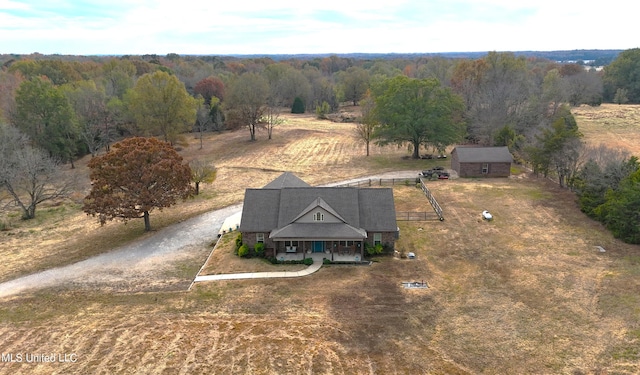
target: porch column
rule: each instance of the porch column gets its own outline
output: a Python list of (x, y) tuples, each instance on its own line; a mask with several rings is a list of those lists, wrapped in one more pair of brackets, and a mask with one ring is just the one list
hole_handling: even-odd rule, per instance
[(331, 242), (331, 261), (334, 261), (334, 256), (335, 242), (333, 239)]

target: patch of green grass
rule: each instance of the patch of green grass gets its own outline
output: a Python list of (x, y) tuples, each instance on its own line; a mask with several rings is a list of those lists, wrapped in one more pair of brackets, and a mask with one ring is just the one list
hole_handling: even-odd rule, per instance
[(639, 361), (640, 359), (640, 344), (628, 344), (622, 345), (616, 347), (612, 349), (611, 353), (611, 357), (616, 360)]
[[(55, 288), (40, 291), (5, 302), (0, 306), (0, 322), (9, 323), (35, 325), (54, 320), (61, 317), (72, 317), (92, 311), (102, 311), (103, 307), (107, 307), (111, 312), (122, 308), (124, 312), (134, 309), (151, 312), (176, 312), (176, 306), (186, 308), (184, 312), (191, 311), (189, 303), (195, 301), (211, 302), (220, 300), (224, 294), (219, 288), (192, 289), (196, 293), (186, 292), (132, 293), (119, 293), (91, 292), (60, 288)], [(196, 310), (202, 307), (193, 305), (191, 309)]]
[(172, 277), (182, 279), (192, 279), (195, 277), (201, 266), (201, 259), (196, 259), (192, 261), (179, 262), (172, 265), (172, 269), (166, 270), (163, 274), (167, 277)]
[(640, 266), (640, 255), (628, 255), (624, 257), (624, 261), (629, 265), (633, 267), (638, 266)]
[(451, 164), (449, 159), (411, 159), (408, 153), (406, 157), (402, 157), (397, 154), (392, 154), (390, 155), (372, 155), (365, 159), (373, 169), (378, 169), (385, 170), (389, 169), (400, 170), (406, 169), (407, 170), (419, 170), (430, 169), (437, 166), (442, 166), (449, 169)]
[(541, 189), (532, 189), (526, 188), (524, 189), (519, 189), (518, 191), (519, 195), (520, 193), (523, 197), (536, 201), (554, 198), (551, 192), (545, 191)]
[(518, 175), (526, 172), (526, 170), (524, 167), (524, 166), (516, 164), (512, 164), (510, 168), (510, 171), (511, 175)]
[(84, 304), (80, 299), (76, 302), (72, 302), (64, 297), (67, 292), (57, 289), (49, 289), (38, 292), (27, 298), (21, 300), (4, 303), (0, 309), (0, 321), (4, 322), (19, 323), (23, 322), (34, 323), (45, 321), (58, 316), (73, 316), (81, 309)]

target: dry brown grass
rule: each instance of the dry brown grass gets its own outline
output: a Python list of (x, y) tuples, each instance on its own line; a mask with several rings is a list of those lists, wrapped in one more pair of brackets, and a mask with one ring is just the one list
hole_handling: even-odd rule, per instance
[[(589, 220), (575, 207), (571, 193), (545, 181), (526, 177), (496, 180), (456, 180), (431, 182), (431, 188), (445, 210), (446, 221), (400, 222), (401, 236), (397, 247), (416, 252), (416, 261), (380, 257), (371, 267), (326, 266), (311, 276), (295, 279), (240, 280), (198, 284), (189, 292), (128, 294), (51, 290), (5, 302), (0, 310), (4, 353), (47, 352), (78, 354), (78, 362), (65, 364), (3, 364), (2, 373), (170, 373), (289, 374), (422, 373), (459, 374), (550, 373), (585, 374), (608, 373), (632, 374), (640, 371), (638, 282), (639, 248), (615, 241), (599, 224)], [(399, 211), (426, 207), (421, 191), (413, 187), (394, 188)], [(401, 281), (428, 280), (431, 290), (404, 290)], [(479, 212), (487, 207), (496, 217), (492, 222), (481, 221)], [(594, 246), (603, 245), (608, 252), (598, 253)]]
[(578, 108), (573, 108), (572, 112), (575, 116), (580, 130), (589, 144), (596, 146), (600, 144), (604, 144), (614, 149), (621, 149), (626, 150), (633, 155), (640, 156), (640, 105), (628, 105), (604, 104), (598, 107), (582, 106)]
[[(547, 374), (631, 374), (640, 372), (640, 258), (639, 247), (623, 244), (577, 210), (573, 194), (543, 180), (522, 176), (510, 179), (433, 181), (429, 184), (445, 212), (446, 221), (402, 222), (398, 248), (418, 254), (415, 261), (381, 258), (370, 267), (326, 266), (306, 278), (226, 281), (196, 285), (191, 292), (118, 294), (72, 289), (47, 290), (3, 301), (0, 311), (0, 334), (3, 353), (77, 353), (76, 363), (0, 363), (0, 373), (25, 374), (75, 373), (232, 374), (424, 374), (526, 373)], [(404, 152), (389, 147), (390, 156), (358, 157), (361, 147), (350, 151), (336, 139), (321, 147), (334, 148), (341, 165), (332, 166), (331, 151), (320, 158), (305, 158), (306, 149), (279, 138), (274, 139), (275, 154), (266, 141), (248, 142), (244, 132), (212, 135), (205, 151), (220, 168), (220, 178), (211, 186), (205, 187), (205, 196), (152, 217), (152, 223), (160, 226), (161, 217), (174, 219), (239, 200), (244, 187), (261, 186), (287, 167), (314, 184), (391, 168)], [(96, 233), (125, 227), (115, 222), (100, 230), (86, 225), (92, 221), (72, 210), (54, 213), (44, 221), (16, 229), (10, 237), (3, 233), (2, 242), (4, 276), (23, 252), (36, 255), (40, 252), (11, 242), (18, 237), (30, 246), (38, 246), (64, 226), (70, 236), (74, 219), (85, 241), (97, 241)], [(430, 209), (419, 189), (397, 186), (394, 192), (398, 211)], [(277, 129), (281, 135), (308, 134), (309, 142), (320, 134), (348, 134), (344, 124), (324, 124), (327, 132), (295, 127), (292, 122)], [(399, 282), (425, 279), (432, 287), (427, 290), (404, 290)], [(201, 154), (196, 143), (183, 151), (187, 158)], [(496, 219), (491, 222), (481, 221), (480, 212), (488, 208)], [(44, 243), (41, 248), (52, 252), (66, 240), (56, 237), (57, 245)], [(594, 246), (602, 245), (608, 252), (597, 253)]]
[[(292, 171), (311, 184), (327, 183), (399, 168), (421, 169), (425, 162), (400, 159), (408, 153), (393, 146), (385, 147), (372, 146), (372, 154), (368, 159), (364, 154), (364, 146), (352, 136), (353, 125), (317, 120), (311, 115), (282, 114), (286, 122), (275, 129), (273, 139), (268, 141), (265, 134), (258, 132), (258, 142), (248, 142), (248, 133), (244, 129), (233, 132), (206, 134), (201, 150), (199, 140), (191, 136), (187, 140), (189, 145), (180, 150), (186, 161), (200, 158), (212, 163), (219, 169), (215, 183), (201, 185), (201, 195), (171, 208), (151, 213), (151, 223), (155, 230), (202, 213), (243, 201), (244, 188), (263, 186), (284, 171)], [(76, 163), (76, 169), (67, 171), (79, 177), (79, 190), (69, 202), (52, 206), (43, 205), (37, 213), (38, 219), (26, 222), (21, 221), (17, 212), (0, 219), (8, 221), (11, 229), (0, 233), (0, 254), (6, 259), (0, 266), (0, 281), (4, 281), (26, 274), (53, 267), (71, 263), (105, 252), (134, 240), (150, 235), (144, 232), (141, 220), (130, 221), (127, 225), (114, 221), (101, 228), (95, 219), (86, 216), (81, 210), (82, 198), (88, 193), (89, 185), (87, 164), (91, 157), (86, 157)]]

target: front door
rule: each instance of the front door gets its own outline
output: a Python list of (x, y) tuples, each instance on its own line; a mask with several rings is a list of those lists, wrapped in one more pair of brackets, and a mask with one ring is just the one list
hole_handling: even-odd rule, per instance
[(313, 241), (313, 252), (316, 253), (320, 252), (324, 252), (324, 241)]

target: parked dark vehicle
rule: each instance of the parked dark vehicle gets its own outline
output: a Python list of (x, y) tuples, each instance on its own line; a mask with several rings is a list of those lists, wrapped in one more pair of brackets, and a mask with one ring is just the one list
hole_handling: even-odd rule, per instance
[(437, 166), (439, 167), (434, 167), (433, 169), (425, 170), (419, 173), (419, 177), (431, 180), (440, 179), (449, 179), (450, 175), (450, 173), (445, 171), (443, 167)]

